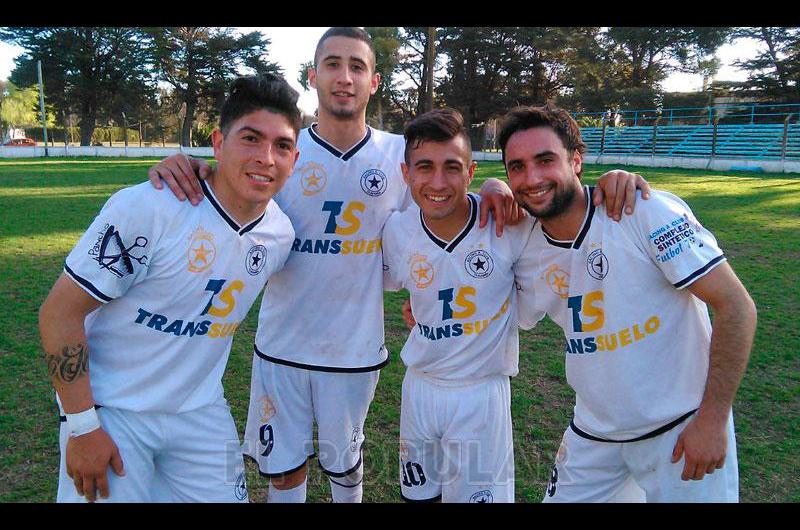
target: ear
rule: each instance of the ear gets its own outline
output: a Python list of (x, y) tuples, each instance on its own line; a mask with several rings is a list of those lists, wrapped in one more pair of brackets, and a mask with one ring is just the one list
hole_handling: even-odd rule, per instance
[(295, 152), (294, 157), (292, 163), (292, 173), (294, 170), (294, 166), (295, 168), (296, 163), (299, 158), (300, 151), (297, 149), (295, 149)]
[(308, 80), (309, 84), (312, 88), (317, 89), (316, 80), (316, 71), (314, 67), (310, 67), (307, 71)]
[(377, 91), (379, 87), (381, 79), (381, 74), (376, 72), (372, 77), (371, 82), (370, 91), (370, 95), (374, 95)]
[(573, 152), (572, 162), (573, 170), (576, 175), (580, 175), (582, 168), (582, 156), (577, 149)]
[(212, 141), (214, 157), (219, 163), (224, 140), (224, 136), (220, 129), (215, 129), (212, 133), (211, 139)]
[(409, 186), (411, 185), (410, 182), (409, 168), (408, 167), (404, 162), (401, 162), (401, 170), (405, 183)]
[(475, 171), (477, 167), (477, 163), (476, 161), (472, 161), (468, 168), (468, 172), (467, 185), (469, 186), (473, 180)]

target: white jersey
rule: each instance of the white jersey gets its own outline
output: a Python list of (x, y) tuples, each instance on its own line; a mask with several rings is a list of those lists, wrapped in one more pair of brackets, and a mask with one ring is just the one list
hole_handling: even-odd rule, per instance
[(524, 258), (532, 272), (520, 285), (520, 320), (525, 324), (531, 314), (534, 321), (543, 310), (563, 329), (566, 336), (566, 379), (576, 393), (574, 424), (581, 430), (605, 439), (626, 440), (648, 433), (698, 407), (703, 395), (708, 369), (711, 327), (706, 305), (684, 288), (706, 274), (725, 259), (713, 235), (701, 226), (684, 201), (668, 192), (654, 191), (649, 201), (637, 201), (635, 213), (616, 222), (591, 204), (591, 188), (586, 187), (587, 213), (575, 241), (553, 241), (537, 223)]
[(392, 211), (403, 208), (409, 201), (409, 193), (400, 170), (404, 148), (404, 137), (368, 128), (365, 137), (344, 154), (319, 137), (311, 128), (303, 129), (298, 138), (299, 159), (291, 176), (275, 199), (291, 220), (296, 232), (290, 255), (285, 267), (271, 279), (262, 302), (256, 339), (256, 354), (267, 360), (300, 368), (347, 372), (370, 371), (381, 368), (389, 359), (384, 343), (382, 264), (382, 227)]
[(443, 382), (471, 380), (500, 375), (512, 376), (518, 373), (518, 331), (516, 307), (514, 264), (520, 256), (531, 234), (532, 222), (528, 220), (516, 226), (507, 226), (501, 238), (496, 237), (493, 219), (484, 229), (478, 228), (479, 196), (469, 194), (470, 218), (463, 230), (450, 242), (439, 239), (426, 226), (419, 208), (415, 204), (404, 212), (397, 212), (390, 217), (384, 230), (385, 286), (395, 290), (404, 287), (410, 291), (412, 307), (417, 324), (410, 334), (400, 354), (407, 367)]
[(230, 351), (232, 336), (271, 275), (285, 263), (294, 234), (289, 220), (272, 200), (262, 216), (242, 227), (224, 209), (207, 184), (202, 183), (207, 200), (195, 207), (145, 183), (114, 193), (66, 259), (64, 272), (103, 305), (86, 317), (85, 324), (89, 350), (89, 374), (96, 404), (134, 411), (182, 413), (212, 404), (224, 395), (221, 380)]

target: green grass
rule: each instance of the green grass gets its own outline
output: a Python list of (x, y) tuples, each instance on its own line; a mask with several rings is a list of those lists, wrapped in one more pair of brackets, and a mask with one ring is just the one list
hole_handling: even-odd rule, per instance
[[(715, 233), (730, 262), (754, 298), (760, 315), (751, 361), (735, 404), (742, 501), (800, 502), (800, 332), (796, 321), (800, 313), (800, 238), (800, 176), (730, 173), (677, 169), (626, 168), (644, 175), (654, 186), (677, 194), (687, 201), (703, 224)], [(0, 160), (0, 302), (5, 310), (0, 313), (0, 501), (46, 502), (55, 500), (58, 467), (57, 416), (39, 345), (36, 311), (61, 271), (63, 259), (110, 194), (122, 187), (141, 182), (153, 160), (88, 158), (53, 160)], [(562, 332), (549, 321), (521, 335), (520, 375), (512, 381), (512, 392), (518, 501), (539, 502), (542, 496), (559, 441), (571, 415), (573, 394), (565, 383)], [(398, 310), (404, 294), (385, 295), (387, 344), (393, 361), (383, 371), (367, 423), (365, 501), (400, 502), (397, 474), (400, 392), (403, 368), (398, 356), (406, 335)], [(256, 326), (258, 301), (237, 334), (224, 383), (240, 434), (246, 418), (252, 341)], [(310, 501), (330, 501), (327, 482), (314, 461), (310, 462), (309, 495)], [(248, 463), (248, 482), (252, 500), (263, 501), (267, 484)], [(487, 177), (503, 177), (500, 163), (480, 163), (474, 187)], [(586, 166), (584, 180), (591, 182), (610, 167)]]

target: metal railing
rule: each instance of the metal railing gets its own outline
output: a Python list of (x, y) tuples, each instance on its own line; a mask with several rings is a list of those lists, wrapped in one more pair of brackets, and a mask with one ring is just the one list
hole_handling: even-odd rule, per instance
[(787, 117), (800, 112), (800, 103), (783, 104), (748, 103), (746, 104), (723, 104), (705, 107), (681, 107), (662, 109), (644, 109), (595, 112), (572, 112), (573, 117), (582, 125), (594, 122), (595, 126), (607, 125), (612, 126), (633, 126), (654, 125), (657, 120), (662, 125), (703, 124), (712, 125), (716, 119), (724, 123), (752, 124), (761, 123), (782, 123)]

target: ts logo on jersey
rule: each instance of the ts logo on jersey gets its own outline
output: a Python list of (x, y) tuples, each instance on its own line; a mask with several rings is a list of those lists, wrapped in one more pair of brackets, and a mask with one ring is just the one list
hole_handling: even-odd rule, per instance
[[(360, 229), (361, 225), (361, 221), (355, 212), (363, 213), (365, 209), (364, 203), (357, 201), (353, 201), (349, 202), (343, 212), (344, 201), (325, 201), (322, 210), (329, 213), (329, 215), (325, 230), (325, 234), (352, 235)], [(341, 214), (341, 221), (336, 220)]]
[[(225, 285), (227, 281), (223, 279), (211, 279), (208, 283), (205, 289), (214, 293), (202, 312), (201, 315), (209, 314), (218, 317), (224, 317), (231, 313), (235, 307), (236, 303), (234, 293), (242, 291), (244, 284), (241, 280), (233, 280), (223, 291), (222, 289)], [(222, 305), (221, 307), (213, 305), (217, 296)]]

